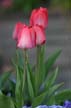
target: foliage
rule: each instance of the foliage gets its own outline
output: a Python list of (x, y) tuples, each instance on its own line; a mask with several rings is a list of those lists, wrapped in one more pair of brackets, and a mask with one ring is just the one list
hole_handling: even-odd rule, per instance
[[(55, 62), (59, 56), (61, 52), (61, 50), (58, 50), (56, 51), (48, 57), (49, 58), (45, 60), (45, 40), (46, 42), (45, 33), (44, 35), (45, 28), (42, 23), (43, 22), (48, 22), (48, 11), (44, 8), (40, 7), (42, 8), (39, 8), (38, 15), (35, 13), (34, 12), (33, 19), (35, 14), (37, 18), (35, 20), (40, 22), (36, 24), (34, 21), (34, 24), (31, 26), (30, 27), (23, 24), (22, 27), (24, 28), (19, 28), (21, 27), (20, 25), (16, 26), (15, 33), (14, 31), (13, 38), (15, 39), (17, 48), (16, 51), (16, 56), (13, 60), (12, 58), (12, 63), (14, 67), (16, 74), (16, 78), (14, 83), (10, 78), (12, 72), (7, 72), (2, 75), (0, 79), (0, 106), (4, 108), (6, 107), (8, 108), (21, 108), (26, 105), (31, 104), (29, 105), (33, 108), (37, 107), (38, 105), (45, 104), (49, 105), (54, 104), (60, 103), (63, 100), (67, 98), (68, 100), (67, 95), (71, 95), (71, 91), (63, 91), (59, 92), (57, 91), (64, 83), (60, 82), (62, 83), (56, 84), (56, 82), (55, 84), (58, 73), (58, 67), (57, 67), (54, 69), (52, 69), (53, 66)], [(36, 47), (36, 64), (34, 65), (34, 69), (30, 64), (28, 53), (28, 51), (26, 50)], [(23, 50), (22, 53), (17, 49), (19, 48)], [(71, 99), (71, 96), (68, 98)], [(35, 12), (38, 12), (36, 11), (32, 10)], [(36, 28), (38, 27), (39, 29)], [(20, 24), (19, 22), (18, 24)], [(40, 24), (41, 22), (41, 26)], [(13, 69), (12, 71), (14, 71)], [(6, 103), (6, 106), (5, 105)]]
[[(27, 62), (27, 68), (26, 79), (24, 91), (23, 96), (23, 98), (21, 98), (22, 96), (22, 88), (23, 78), (22, 74), (23, 76), (23, 72), (24, 66), (23, 68), (24, 62), (21, 62), (22, 60), (23, 59), (20, 51), (18, 51), (17, 56), (18, 62), (16, 62), (16, 57), (14, 62), (14, 60), (12, 60), (12, 61), (16, 69), (17, 73), (17, 80), (16, 85), (11, 79), (10, 81), (10, 77), (11, 73), (9, 72), (4, 73), (1, 77), (0, 80), (0, 91), (1, 89), (0, 98), (0, 106), (4, 108), (5, 108), (4, 104), (5, 102), (8, 103), (8, 107), (6, 106), (8, 108), (13, 108), (17, 107), (18, 108), (23, 106), (23, 104), (29, 105), (28, 104), (32, 105), (32, 107), (35, 107), (39, 105), (40, 104), (44, 104), (42, 103), (49, 105), (56, 104), (60, 104), (66, 100), (67, 99), (71, 100), (71, 90), (65, 90), (57, 92), (56, 92), (59, 87), (63, 85), (63, 83), (59, 84), (55, 84), (55, 82), (58, 72), (58, 67), (52, 72), (50, 72), (52, 67), (54, 64), (59, 55), (60, 55), (61, 51), (62, 50), (57, 50), (57, 51), (53, 53), (53, 54), (48, 57), (47, 61), (41, 63), (43, 70), (42, 68), (43, 72), (42, 75), (40, 70), (39, 74), (40, 72), (39, 76), (40, 74), (39, 78), (44, 79), (39, 81), (41, 81), (38, 86), (34, 84), (36, 83), (35, 82), (38, 76), (36, 74), (36, 78), (35, 76), (35, 72), (33, 72), (33, 66), (32, 69), (28, 61)], [(10, 89), (8, 91), (7, 90), (7, 84), (8, 84), (10, 85), (8, 85)], [(44, 49), (43, 47), (41, 52), (44, 53), (43, 49)], [(10, 93), (10, 97), (8, 97), (8, 93)], [(8, 83), (7, 83), (7, 79), (10, 82)], [(7, 92), (6, 94), (4, 91), (7, 91)], [(41, 66), (40, 65), (40, 69), (41, 71)], [(42, 56), (41, 56), (42, 58), (44, 57)], [(40, 54), (43, 55), (45, 54)], [(43, 76), (44, 74), (44, 78)], [(6, 83), (6, 87), (5, 85)], [(16, 106), (17, 105), (19, 106)]]

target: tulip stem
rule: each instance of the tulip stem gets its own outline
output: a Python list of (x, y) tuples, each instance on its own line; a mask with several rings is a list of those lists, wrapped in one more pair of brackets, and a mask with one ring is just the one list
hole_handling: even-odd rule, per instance
[[(26, 84), (25, 86), (26, 80), (26, 74), (27, 68), (26, 70), (27, 60), (27, 50), (25, 48), (23, 52), (24, 58), (24, 70), (23, 75), (23, 79), (22, 92), (23, 93), (22, 96), (24, 97), (24, 91)], [(24, 98), (23, 99), (24, 102)]]
[(19, 79), (22, 79), (20, 69), (19, 71), (18, 59), (19, 59), (18, 50), (16, 50), (16, 62), (17, 62), (15, 66), (16, 66), (16, 83), (15, 94), (16, 104), (16, 108), (22, 108), (23, 103), (22, 96), (22, 90), (21, 92), (22, 88), (21, 85), (22, 87), (21, 83), (21, 80)]
[(36, 95), (37, 95), (42, 83), (44, 79), (44, 74), (43, 76), (44, 68), (44, 58), (45, 46), (37, 46), (37, 56), (36, 67), (35, 80), (35, 89)]
[(24, 68), (23, 81), (23, 92), (24, 90), (26, 77), (26, 70), (27, 58), (27, 53), (25, 48), (24, 51)]
[(36, 71), (35, 75), (36, 73), (35, 78), (35, 90), (36, 88), (35, 92), (36, 90), (36, 94), (37, 96), (37, 92), (39, 88), (39, 83), (40, 83), (39, 79), (40, 75), (40, 58), (41, 46), (37, 46), (37, 56), (36, 67)]

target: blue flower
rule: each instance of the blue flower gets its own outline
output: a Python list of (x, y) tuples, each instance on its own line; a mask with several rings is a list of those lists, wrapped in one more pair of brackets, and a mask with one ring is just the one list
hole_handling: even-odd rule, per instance
[(51, 106), (47, 107), (49, 108), (65, 108), (65, 107), (58, 105), (53, 105)]
[(37, 108), (48, 108), (48, 106), (46, 105), (41, 105), (39, 106), (35, 107)]
[[(40, 105), (35, 108), (50, 108), (46, 105)], [(23, 108), (30, 108), (32, 107), (23, 106)]]
[(71, 101), (66, 100), (64, 103), (64, 107), (69, 108), (71, 108)]
[(57, 105), (47, 106), (45, 105), (41, 105), (35, 108), (67, 108), (59, 105)]

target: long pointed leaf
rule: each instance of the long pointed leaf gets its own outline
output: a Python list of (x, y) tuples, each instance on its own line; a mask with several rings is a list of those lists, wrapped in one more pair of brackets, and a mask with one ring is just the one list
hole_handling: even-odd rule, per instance
[(48, 94), (49, 96), (53, 94), (57, 89), (61, 87), (64, 83), (60, 83), (60, 84), (55, 85), (50, 88), (48, 92)]
[(17, 79), (16, 83), (15, 94), (16, 103), (17, 107), (18, 108), (22, 107), (23, 103), (22, 95), (23, 91), (22, 92), (22, 87), (23, 83), (22, 85), (23, 81), (23, 76), (21, 71), (20, 73), (18, 66), (16, 66), (17, 70), (16, 68), (17, 72), (16, 70), (16, 79), (17, 77), (16, 81)]
[(32, 82), (33, 88), (34, 90), (35, 88), (35, 83), (34, 80), (35, 82), (34, 75), (33, 69), (31, 69), (31, 67), (29, 63), (27, 61), (27, 69), (29, 73), (31, 82)]
[(6, 82), (10, 77), (12, 72), (5, 72), (5, 74), (4, 72), (0, 78), (0, 89), (2, 89)]
[(34, 97), (34, 91), (32, 83), (31, 78), (29, 71), (27, 71), (27, 77), (28, 89), (30, 97), (32, 100)]
[[(54, 94), (55, 96), (55, 91), (61, 87), (64, 83), (60, 83), (60, 84), (55, 85), (50, 88), (48, 92), (47, 102), (46, 103), (47, 105), (51, 105), (51, 102), (55, 103), (55, 99)], [(53, 97), (54, 100), (52, 100)]]
[(61, 50), (58, 50), (55, 52), (50, 56), (49, 57), (47, 61), (45, 63), (45, 73), (44, 73), (46, 78), (46, 75), (47, 77), (48, 72), (51, 68), (60, 54), (61, 52)]
[(59, 92), (56, 94), (55, 93), (55, 98), (56, 104), (60, 104), (66, 100), (71, 100), (71, 90), (69, 89), (67, 90), (63, 90)]
[(32, 106), (33, 108), (41, 104), (42, 104), (43, 100), (44, 100), (46, 95), (47, 95), (48, 91), (45, 92), (40, 95), (36, 97), (35, 98), (32, 102)]
[(71, 100), (71, 90), (69, 89), (64, 90), (60, 91), (55, 94), (50, 98), (49, 99), (47, 103), (48, 105), (57, 104), (61, 105), (63, 103), (67, 100)]
[(58, 69), (57, 67), (53, 73), (51, 73), (51, 74), (48, 79), (48, 77), (47, 77), (44, 83), (44, 90), (48, 89), (47, 90), (54, 84), (54, 83), (56, 79), (58, 73)]

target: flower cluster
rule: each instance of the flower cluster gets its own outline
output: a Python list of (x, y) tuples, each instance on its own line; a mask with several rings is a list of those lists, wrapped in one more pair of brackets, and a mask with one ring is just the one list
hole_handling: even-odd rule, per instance
[[(35, 107), (37, 108), (71, 108), (71, 101), (65, 100), (67, 101), (65, 101), (63, 106), (57, 105), (50, 105), (52, 106), (42, 105)], [(31, 108), (29, 107), (23, 106), (25, 107), (22, 108)]]
[(14, 30), (13, 34), (13, 38), (17, 41), (17, 47), (20, 48), (24, 49), (33, 48), (37, 46), (37, 45), (41, 45), (45, 43), (46, 39), (45, 34), (45, 28), (47, 27), (48, 23), (48, 12), (46, 8), (39, 7), (41, 8), (37, 9), (34, 9), (31, 14), (30, 20), (30, 24), (28, 27), (27, 25), (20, 22), (17, 23)]
[[(56, 79), (57, 74), (58, 72), (58, 68), (56, 68), (52, 74), (47, 78), (49, 69), (51, 68), (54, 63), (56, 59), (59, 55), (61, 51), (60, 50), (53, 54), (47, 61), (48, 62), (44, 62), (44, 54), (45, 48), (41, 45), (45, 44), (46, 41), (45, 30), (48, 25), (48, 10), (45, 8), (40, 7), (39, 9), (34, 9), (31, 14), (29, 24), (30, 22), (29, 26), (24, 23), (20, 22), (18, 22), (15, 26), (13, 34), (13, 39), (16, 40), (17, 49), (18, 48), (24, 49), (24, 62), (23, 64), (24, 68), (20, 69), (20, 65), (19, 64), (15, 65), (17, 66), (17, 71), (16, 69), (17, 75), (16, 86), (15, 93), (16, 107), (17, 108), (22, 108), (22, 106), (24, 106), (23, 108), (57, 108), (70, 108), (71, 106), (71, 102), (67, 101), (66, 100), (63, 106), (57, 105), (60, 103), (57, 103), (57, 99), (55, 98), (59, 97), (57, 95), (60, 95), (59, 98), (62, 94), (65, 95), (69, 93), (67, 90), (67, 92), (57, 93), (58, 94), (56, 95), (54, 94), (57, 89), (62, 85), (64, 84), (62, 83), (55, 85), (53, 85)], [(31, 68), (29, 62), (27, 52), (25, 49), (34, 48), (34, 47), (38, 47), (36, 49), (36, 64), (34, 68), (35, 68), (34, 72), (33, 73), (33, 68)], [(47, 98), (47, 104), (46, 106), (45, 98), (46, 96)], [(17, 60), (19, 60), (18, 56), (17, 55)], [(23, 95), (24, 93), (24, 97), (23, 99)], [(27, 98), (26, 100), (26, 96), (27, 94)], [(45, 103), (44, 104), (44, 105), (41, 104)], [(29, 105), (29, 107), (26, 106)], [(60, 98), (58, 99), (60, 100)], [(52, 106), (49, 106), (50, 105)]]
[[(27, 25), (20, 22), (18, 22), (15, 26), (13, 34), (13, 38), (16, 42), (17, 49), (18, 48), (24, 49), (23, 50), (22, 54), (19, 50), (16, 51), (16, 55), (15, 59), (12, 59), (12, 62), (15, 68), (16, 74), (16, 84), (14, 81), (10, 80), (10, 72), (5, 73), (1, 78), (0, 76), (0, 108), (39, 108), (71, 108), (71, 102), (67, 100), (71, 100), (71, 90), (66, 90), (56, 91), (65, 83), (61, 83), (57, 84), (55, 83), (58, 72), (58, 67), (54, 69), (51, 69), (56, 60), (60, 54), (62, 50), (58, 50), (49, 56), (48, 59), (45, 60), (45, 45), (43, 45), (45, 42), (46, 41), (45, 30), (48, 25), (48, 10), (45, 8), (41, 8), (41, 7), (38, 9), (34, 9), (31, 14), (30, 21), (29, 21), (30, 23), (28, 27)], [(26, 49), (32, 48), (36, 47), (36, 62), (33, 67), (33, 64), (32, 66), (30, 65), (28, 53)], [(8, 79), (9, 83), (8, 85), (4, 83), (6, 83), (6, 79)], [(64, 103), (61, 107), (61, 102), (62, 104), (64, 101)], [(24, 60), (23, 58), (24, 55)], [(51, 73), (49, 72), (52, 71)], [(7, 94), (6, 92), (7, 90)], [(65, 101), (66, 100), (68, 101)]]
[(65, 100), (67, 101), (65, 101), (63, 106), (66, 108), (71, 108), (71, 101)]

